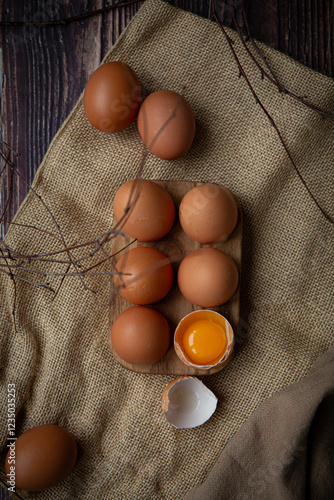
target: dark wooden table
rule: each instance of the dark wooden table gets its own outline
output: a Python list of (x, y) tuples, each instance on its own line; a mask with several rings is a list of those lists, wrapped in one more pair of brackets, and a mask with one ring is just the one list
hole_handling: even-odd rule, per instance
[[(0, 104), (1, 120), (0, 138), (20, 154), (17, 160), (19, 171), (30, 183), (54, 135), (72, 109), (91, 74), (140, 6), (141, 2), (64, 24), (41, 26), (0, 26), (0, 64), (1, 100)], [(251, 32), (254, 37), (283, 52), (310, 67), (332, 77), (334, 72), (334, 45), (333, 28), (334, 0), (244, 0), (244, 5)], [(0, 21), (37, 22), (65, 19), (111, 5), (111, 0), (29, 0), (2, 0), (0, 4)], [(11, 190), (11, 198), (5, 218), (11, 220), (27, 192), (27, 186), (13, 175)], [(212, 17), (211, 0), (170, 0), (173, 4), (207, 18)], [(216, 0), (216, 9), (225, 25), (233, 27), (233, 0)], [(1, 181), (0, 215), (5, 207), (10, 185), (10, 171), (2, 175)], [(235, 0), (240, 18), (240, 0)], [(7, 497), (6, 492), (0, 490), (1, 499)], [(1, 224), (2, 234), (7, 229)]]
[[(54, 135), (73, 107), (91, 74), (140, 6), (141, 2), (63, 25), (0, 27), (1, 123), (0, 137), (19, 153), (18, 164), (19, 170), (30, 183)], [(254, 37), (289, 55), (299, 61), (329, 76), (333, 76), (334, 40), (332, 30), (334, 9), (332, 0), (243, 0), (251, 32)], [(111, 5), (111, 0), (31, 0), (27, 2), (20, 0), (3, 0), (0, 4), (0, 21), (49, 21), (67, 18)], [(173, 4), (207, 18), (211, 17), (211, 0), (170, 0)], [(12, 195), (6, 218), (12, 218), (27, 192), (27, 187), (14, 175), (12, 187)], [(217, 10), (225, 25), (233, 26), (233, 3), (240, 6), (241, 0), (216, 0)], [(2, 180), (2, 206), (5, 202), (10, 184), (9, 172)]]

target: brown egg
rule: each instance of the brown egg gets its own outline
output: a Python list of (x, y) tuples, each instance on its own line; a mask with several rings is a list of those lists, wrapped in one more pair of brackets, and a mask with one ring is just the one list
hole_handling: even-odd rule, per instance
[(159, 90), (149, 95), (142, 104), (139, 111), (137, 124), (139, 133), (146, 147), (157, 157), (167, 160), (171, 160), (176, 159), (184, 155), (191, 148), (195, 133), (195, 120), (193, 112), (190, 106), (184, 97), (173, 91), (169, 90)]
[(188, 254), (182, 261), (179, 267), (178, 274), (178, 282), (180, 290), (187, 300), (194, 304), (203, 307), (214, 307), (222, 304), (228, 301), (232, 296), (236, 290), (238, 283), (238, 271), (235, 263), (231, 257), (218, 249), (205, 247), (196, 250)]
[(113, 347), (117, 354), (126, 362), (137, 365), (147, 365), (152, 364), (161, 359), (168, 349), (170, 342), (170, 331), (168, 323), (164, 316), (158, 311), (154, 309), (140, 306), (129, 308), (120, 314), (116, 319), (111, 329), (109, 340), (110, 347)]
[(15, 448), (10, 448), (6, 457), (5, 468), (7, 474), (10, 478), (13, 471), (12, 467), (15, 467), (15, 485), (17, 488), (35, 491), (43, 490), (54, 486), (65, 479), (71, 472), (75, 464), (77, 457), (77, 447), (74, 437), (65, 429), (57, 425), (47, 424), (32, 428), (19, 436), (15, 442)]
[[(170, 195), (163, 187), (152, 181), (143, 179), (139, 179), (129, 181), (122, 185), (115, 194), (113, 205), (115, 219), (120, 222), (121, 228), (127, 235), (140, 241), (154, 241), (159, 239), (166, 235), (173, 226), (175, 215), (175, 209), (174, 204)], [(127, 212), (128, 207), (132, 207), (128, 213)]]
[(163, 253), (156, 249), (149, 247), (138, 247), (130, 250), (123, 254), (116, 264), (117, 271), (124, 273), (124, 276), (114, 275), (114, 284), (119, 290), (120, 295), (126, 300), (134, 304), (140, 305), (151, 304), (160, 301), (169, 291), (172, 285), (173, 279), (173, 272), (171, 264), (169, 260)]
[(225, 241), (235, 228), (238, 217), (238, 209), (232, 193), (227, 189), (216, 184), (204, 184), (195, 187), (186, 193), (181, 202), (179, 212), (180, 223), (184, 231), (193, 239), (202, 243), (211, 243), (219, 241)]
[(113, 61), (101, 65), (91, 76), (86, 86), (83, 99), (84, 110), (89, 121), (94, 127), (103, 132), (112, 133), (120, 131), (129, 126), (135, 118), (141, 101), (141, 89), (139, 80), (136, 74), (127, 64), (117, 61)]

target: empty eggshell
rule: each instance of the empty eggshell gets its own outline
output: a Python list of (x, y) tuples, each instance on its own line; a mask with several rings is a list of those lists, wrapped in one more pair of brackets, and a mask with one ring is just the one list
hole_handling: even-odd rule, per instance
[(185, 428), (193, 428), (202, 425), (212, 416), (216, 409), (218, 401), (216, 397), (199, 379), (192, 377), (179, 377), (170, 383), (166, 388), (163, 394), (162, 401), (162, 407), (166, 418), (168, 422), (178, 429)]

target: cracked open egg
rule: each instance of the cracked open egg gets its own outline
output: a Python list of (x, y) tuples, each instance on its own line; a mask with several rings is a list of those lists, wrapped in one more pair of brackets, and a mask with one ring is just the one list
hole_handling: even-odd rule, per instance
[(178, 429), (183, 428), (193, 428), (202, 425), (212, 416), (216, 409), (218, 401), (216, 397), (199, 379), (192, 377), (179, 377), (170, 383), (166, 388), (163, 394), (162, 401), (162, 408), (164, 412), (166, 420)]
[(232, 355), (234, 344), (234, 333), (231, 325), (225, 317), (215, 311), (209, 310), (197, 310), (184, 317), (179, 323), (175, 331), (174, 342), (174, 348), (177, 355), (182, 362), (187, 365), (202, 370), (208, 370), (214, 367), (221, 367), (229, 362)]

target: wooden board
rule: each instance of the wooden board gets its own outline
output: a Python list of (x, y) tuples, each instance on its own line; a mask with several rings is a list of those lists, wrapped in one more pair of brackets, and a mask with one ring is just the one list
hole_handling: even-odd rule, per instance
[[(172, 230), (161, 240), (150, 243), (142, 243), (135, 241), (128, 249), (138, 246), (151, 246), (163, 252), (171, 261), (174, 272), (174, 282), (171, 290), (163, 300), (151, 306), (160, 311), (167, 319), (171, 328), (172, 340), (169, 350), (161, 360), (152, 365), (132, 365), (121, 359), (113, 349), (112, 350), (114, 356), (120, 364), (129, 369), (141, 373), (183, 375), (209, 375), (218, 372), (223, 367), (213, 368), (209, 370), (199, 370), (187, 366), (180, 361), (173, 348), (173, 333), (180, 320), (189, 313), (201, 308), (190, 303), (182, 295), (177, 285), (177, 270), (181, 261), (189, 252), (204, 246), (211, 246), (221, 249), (232, 257), (237, 265), (240, 277), (241, 269), (242, 245), (242, 213), (238, 203), (238, 220), (237, 225), (229, 239), (225, 242), (212, 245), (203, 245), (194, 241), (183, 232), (178, 219), (178, 208), (183, 197), (191, 188), (202, 183), (182, 181), (155, 181), (168, 191), (176, 206), (176, 219)], [(240, 278), (237, 290), (231, 299), (221, 306), (212, 309), (224, 315), (232, 325), (234, 332), (238, 330), (239, 314)], [(133, 305), (122, 298), (115, 288), (112, 279), (110, 293), (109, 332), (114, 321), (120, 313)], [(119, 250), (132, 240), (127, 237), (120, 237), (115, 239), (113, 253)]]

